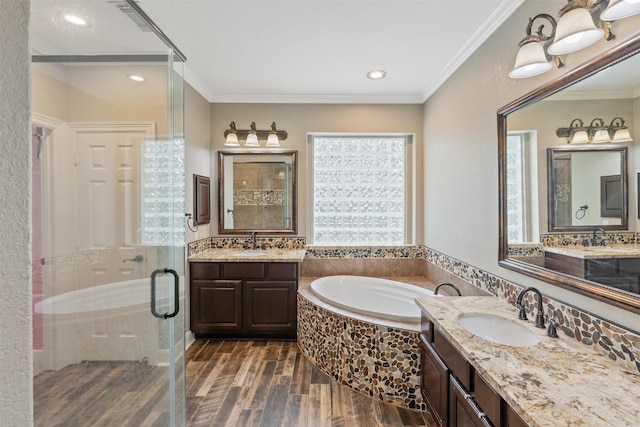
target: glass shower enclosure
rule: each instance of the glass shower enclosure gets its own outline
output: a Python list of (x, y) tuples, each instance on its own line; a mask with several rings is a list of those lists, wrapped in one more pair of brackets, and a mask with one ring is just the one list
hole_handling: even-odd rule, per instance
[(73, 1), (33, 0), (31, 13), (33, 193), (32, 197), (33, 287), (34, 419), (36, 425), (180, 426), (185, 424), (184, 237), (184, 206), (183, 55), (134, 1)]

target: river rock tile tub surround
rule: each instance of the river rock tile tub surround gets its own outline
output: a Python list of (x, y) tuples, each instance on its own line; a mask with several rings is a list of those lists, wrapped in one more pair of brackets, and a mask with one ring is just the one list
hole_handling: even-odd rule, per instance
[(300, 292), (298, 296), (298, 345), (303, 352), (318, 368), (332, 377), (342, 384), (360, 392), (386, 402), (413, 409), (426, 410), (426, 405), (422, 400), (420, 389), (420, 363), (418, 343), (419, 330), (411, 330), (388, 326), (343, 315), (321, 306), (321, 302), (312, 302), (314, 296)]

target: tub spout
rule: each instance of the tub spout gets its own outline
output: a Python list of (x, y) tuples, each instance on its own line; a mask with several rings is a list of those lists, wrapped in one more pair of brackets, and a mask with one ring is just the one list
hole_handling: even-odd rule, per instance
[(138, 263), (142, 262), (144, 259), (144, 257), (142, 255), (139, 254), (134, 257), (135, 258), (129, 259), (127, 259), (123, 260), (123, 263), (129, 261), (135, 262)]
[(460, 296), (462, 295), (459, 289), (454, 285), (450, 283), (442, 283), (438, 285), (437, 286), (434, 291), (434, 295), (438, 295), (438, 292), (441, 287), (445, 286), (449, 286), (455, 290), (459, 297)]

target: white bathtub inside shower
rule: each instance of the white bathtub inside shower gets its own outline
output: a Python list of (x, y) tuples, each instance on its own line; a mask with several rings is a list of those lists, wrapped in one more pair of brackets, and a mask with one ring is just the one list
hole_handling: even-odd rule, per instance
[[(117, 361), (138, 362), (160, 365), (168, 363), (169, 346), (168, 333), (168, 321), (156, 318), (151, 313), (151, 287), (149, 277), (89, 287), (64, 293), (49, 297), (35, 304), (34, 311), (43, 315), (45, 341), (42, 361), (44, 369), (58, 370), (70, 364), (92, 361)], [(156, 277), (156, 310), (161, 313), (173, 311), (174, 288), (172, 276)], [(179, 296), (180, 310), (184, 310), (184, 277), (180, 277)], [(183, 322), (180, 315), (174, 321)]]

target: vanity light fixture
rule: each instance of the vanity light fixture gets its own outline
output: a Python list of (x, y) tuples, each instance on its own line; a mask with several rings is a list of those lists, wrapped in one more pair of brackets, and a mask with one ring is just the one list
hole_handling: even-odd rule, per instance
[(230, 129), (226, 131), (225, 132), (225, 141), (224, 145), (227, 146), (236, 147), (240, 146), (237, 134), (235, 122), (233, 120), (230, 124)]
[(250, 125), (250, 129), (245, 141), (244, 145), (248, 147), (255, 147), (259, 146), (259, 143), (256, 131), (256, 126), (254, 121)]
[(630, 134), (629, 130), (625, 123), (624, 119), (620, 117), (615, 117), (612, 121), (608, 128), (609, 135), (611, 142), (617, 143), (628, 142), (633, 142), (633, 139)]
[[(556, 22), (554, 18), (547, 14), (540, 14), (530, 19), (526, 31), (526, 37), (519, 42), (520, 48), (518, 52), (513, 70), (508, 74), (512, 78), (526, 78), (541, 74), (552, 68), (552, 56), (545, 52), (545, 43), (553, 39), (556, 29)], [(536, 34), (532, 34), (532, 28), (534, 21), (539, 19), (546, 19), (551, 25), (551, 30), (549, 35), (543, 34), (544, 24), (539, 26)], [(554, 57), (557, 67), (563, 66), (558, 57)]]
[(621, 19), (640, 13), (640, 0), (610, 0), (608, 5), (606, 9), (600, 14), (600, 19), (604, 21), (612, 21)]
[(596, 27), (590, 12), (587, 8), (589, 4), (589, 0), (575, 0), (570, 2), (561, 9), (559, 13), (560, 19), (559, 19), (553, 43), (549, 47), (548, 52), (553, 55), (561, 55), (571, 53), (585, 48), (599, 41), (603, 36), (605, 31), (600, 28)]
[(607, 127), (603, 119), (599, 118), (593, 119), (587, 128), (581, 119), (574, 119), (568, 128), (558, 128), (556, 132), (557, 137), (568, 138), (568, 144), (593, 143), (608, 143), (612, 142), (617, 143), (632, 142), (633, 140), (627, 127), (622, 117), (615, 117)]
[(275, 148), (280, 147), (280, 141), (286, 140), (288, 135), (286, 131), (276, 129), (276, 123), (272, 122), (270, 130), (257, 130), (255, 122), (252, 122), (249, 130), (236, 129), (235, 121), (230, 123), (230, 128), (224, 132), (225, 140), (224, 146), (236, 147), (240, 146), (239, 140), (245, 140), (244, 146), (251, 147), (259, 147), (260, 145), (259, 141), (263, 139), (267, 141), (265, 146)]

